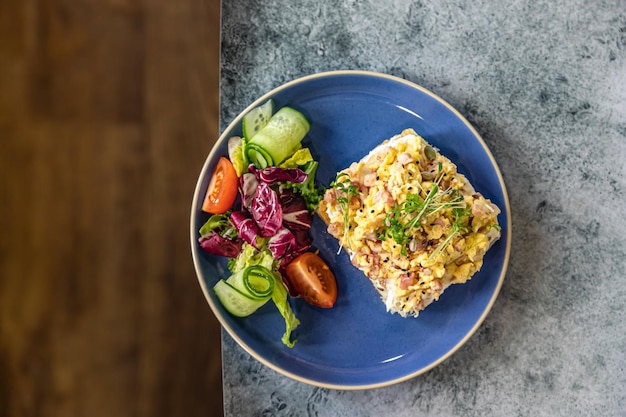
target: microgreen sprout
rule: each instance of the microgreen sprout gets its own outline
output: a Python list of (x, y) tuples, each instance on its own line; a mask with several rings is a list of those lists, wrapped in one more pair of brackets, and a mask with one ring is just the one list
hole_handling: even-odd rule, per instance
[(422, 221), (425, 217), (446, 209), (460, 209), (466, 206), (458, 190), (449, 188), (442, 189), (440, 184), (443, 177), (442, 172), (442, 165), (439, 161), (437, 176), (425, 198), (421, 199), (419, 193), (409, 193), (403, 203), (399, 204), (395, 204), (391, 211), (387, 214), (383, 223), (383, 229), (377, 233), (379, 240), (384, 240), (389, 237), (394, 239), (397, 244), (401, 245), (401, 255), (407, 256), (407, 246), (413, 237), (413, 229), (418, 228), (422, 226)]
[(349, 235), (350, 225), (350, 216), (349, 218), (350, 202), (352, 197), (360, 193), (359, 189), (353, 184), (348, 173), (344, 172), (341, 172), (337, 174), (335, 181), (331, 182), (330, 187), (334, 189), (336, 199), (343, 214), (344, 226), (344, 234), (343, 239), (338, 251), (339, 254), (344, 244), (349, 248), (351, 247)]
[(472, 215), (469, 206), (462, 207), (464, 208), (459, 207), (452, 209), (452, 213), (454, 220), (450, 234), (446, 238), (443, 242), (439, 243), (435, 250), (430, 254), (427, 260), (428, 261), (432, 260), (442, 252), (451, 242), (453, 238), (457, 235), (468, 231), (467, 221)]

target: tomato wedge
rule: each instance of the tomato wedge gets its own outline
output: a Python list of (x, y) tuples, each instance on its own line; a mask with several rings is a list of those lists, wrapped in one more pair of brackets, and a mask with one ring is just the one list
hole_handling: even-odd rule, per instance
[(220, 157), (208, 187), (207, 192), (202, 207), (203, 211), (213, 214), (220, 214), (224, 213), (231, 208), (237, 196), (238, 188), (238, 178), (233, 165), (226, 157)]
[(305, 252), (297, 257), (290, 263), (287, 266), (285, 271), (288, 279), (297, 293), (309, 303), (324, 308), (332, 308), (337, 298), (337, 286), (334, 274), (323, 260), (316, 254), (312, 252)]

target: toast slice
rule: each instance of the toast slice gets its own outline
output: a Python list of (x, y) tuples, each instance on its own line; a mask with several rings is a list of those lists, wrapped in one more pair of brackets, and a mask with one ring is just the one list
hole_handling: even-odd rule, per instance
[(496, 205), (476, 192), (465, 176), (457, 172), (457, 166), (411, 129), (407, 129), (380, 144), (359, 161), (339, 172), (320, 205), (318, 212), (328, 225), (328, 232), (339, 240), (341, 247), (349, 254), (352, 264), (363, 272), (378, 291), (389, 313), (397, 313), (404, 317), (417, 317), (422, 310), (438, 299), (449, 285), (465, 283), (481, 268), (484, 255), (501, 234), (497, 218), (500, 210)]

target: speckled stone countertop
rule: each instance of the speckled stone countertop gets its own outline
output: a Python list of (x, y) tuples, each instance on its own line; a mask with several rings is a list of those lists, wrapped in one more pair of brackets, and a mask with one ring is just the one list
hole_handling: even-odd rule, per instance
[(223, 332), (224, 409), (226, 417), (265, 416), (626, 416), (626, 4), (625, 0), (419, 0), (267, 0), (224, 0), (222, 5), (221, 128), (225, 128), (236, 115), (262, 94), (292, 79), (319, 72), (342, 69), (368, 70), (399, 76), (427, 88), (450, 103), (474, 125), (492, 151), (507, 185), (512, 212), (513, 236), (509, 268), (499, 296), (483, 324), (463, 347), (433, 370), (405, 382), (376, 390), (342, 391), (310, 386), (280, 375), (251, 357)]

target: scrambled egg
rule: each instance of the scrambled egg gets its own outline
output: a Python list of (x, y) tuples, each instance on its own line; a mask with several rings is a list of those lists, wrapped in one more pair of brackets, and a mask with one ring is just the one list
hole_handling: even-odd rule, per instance
[[(351, 258), (353, 265), (363, 271), (378, 291), (388, 311), (405, 317), (414, 316), (439, 297), (449, 285), (468, 281), (481, 268), (484, 254), (501, 235), (497, 217), (500, 211), (497, 206), (475, 191), (465, 176), (457, 172), (457, 167), (410, 128), (382, 143), (361, 160), (338, 174), (337, 182), (343, 177), (352, 190), (351, 194), (336, 185), (328, 189), (318, 211), (327, 222), (329, 233), (338, 239)], [(412, 226), (409, 221), (417, 218)]]

